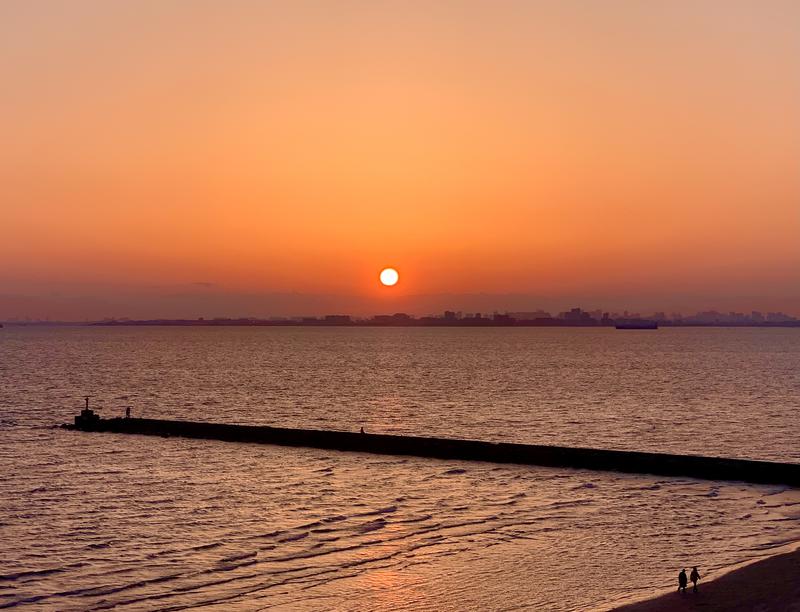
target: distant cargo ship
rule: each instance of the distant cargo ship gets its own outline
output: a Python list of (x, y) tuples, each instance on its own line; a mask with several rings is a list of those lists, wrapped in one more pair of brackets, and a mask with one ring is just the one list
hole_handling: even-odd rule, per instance
[(630, 321), (620, 322), (615, 325), (615, 328), (621, 330), (653, 330), (658, 329), (658, 324), (656, 321), (644, 320), (638, 321)]

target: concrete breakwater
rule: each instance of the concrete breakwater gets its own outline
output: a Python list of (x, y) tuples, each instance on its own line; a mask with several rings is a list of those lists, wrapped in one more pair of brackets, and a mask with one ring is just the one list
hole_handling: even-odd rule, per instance
[(477, 441), (471, 440), (362, 433), (184, 421), (134, 418), (101, 419), (89, 409), (63, 428), (81, 431), (147, 435), (166, 437), (171, 436), (322, 449), (367, 453), (544, 466), (719, 480), (740, 481), (762, 484), (781, 484), (800, 487), (800, 464), (659, 453)]

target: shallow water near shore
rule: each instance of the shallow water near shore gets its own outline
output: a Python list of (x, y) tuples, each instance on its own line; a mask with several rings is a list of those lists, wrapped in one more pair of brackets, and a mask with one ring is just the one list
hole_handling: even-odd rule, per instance
[(699, 564), (706, 573), (765, 554), (800, 535), (800, 492), (782, 487), (358, 454), (216, 442), (68, 432), (49, 428), (72, 417), (87, 392), (103, 416), (122, 414), (127, 404), (140, 416), (372, 431), (716, 455), (800, 462), (797, 410), (800, 393), (800, 330), (726, 329), (670, 329), (651, 332), (570, 329), (6, 328), (0, 341), (0, 485), (0, 535), (16, 545), (0, 551), (0, 607), (49, 610), (173, 610), (191, 608), (248, 610), (597, 609), (669, 588), (679, 566)]

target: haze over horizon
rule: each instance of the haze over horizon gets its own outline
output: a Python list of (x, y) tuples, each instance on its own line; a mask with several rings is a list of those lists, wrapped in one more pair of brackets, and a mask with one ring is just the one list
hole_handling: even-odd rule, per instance
[[(72, 295), (54, 291), (42, 296), (20, 295), (0, 295), (0, 320), (26, 320), (92, 321), (113, 318), (149, 319), (258, 318), (347, 314), (359, 317), (402, 312), (416, 316), (439, 314), (446, 310), (490, 314), (494, 312), (531, 312), (542, 309), (554, 315), (574, 307), (620, 313), (624, 311), (636, 312), (646, 316), (656, 312), (690, 315), (700, 311), (741, 312), (745, 314), (755, 311), (764, 313), (781, 311), (794, 316), (800, 315), (800, 301), (757, 296), (692, 295), (690, 300), (685, 295), (660, 296), (660, 302), (634, 295), (597, 296), (577, 294), (556, 296), (516, 294), (429, 294), (370, 297), (331, 294), (273, 293), (251, 293), (233, 292), (205, 283), (197, 283), (185, 287), (116, 288), (103, 297), (84, 294)], [(692, 303), (701, 301), (708, 306), (695, 308)]]
[[(71, 319), (297, 315), (407, 311), (564, 309), (570, 306), (648, 311), (779, 310), (800, 316), (800, 3), (703, 2), (657, 5), (629, 1), (540, 3), (517, 2), (371, 3), (110, 3), (89, 1), (36, 4), (9, 0), (0, 6), (0, 77), (5, 85), (0, 114), (4, 143), (0, 150), (0, 317)], [(389, 264), (401, 271), (397, 287), (380, 287), (376, 273)]]

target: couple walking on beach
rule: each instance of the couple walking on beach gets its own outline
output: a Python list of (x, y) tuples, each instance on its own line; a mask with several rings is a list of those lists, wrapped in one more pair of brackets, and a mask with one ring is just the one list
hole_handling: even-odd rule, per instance
[[(679, 586), (677, 591), (684, 594), (688, 583), (685, 567), (679, 574), (678, 578)], [(689, 577), (693, 584), (693, 592), (698, 592), (697, 583), (700, 579), (700, 575), (698, 571), (696, 565), (692, 570), (692, 571)]]

